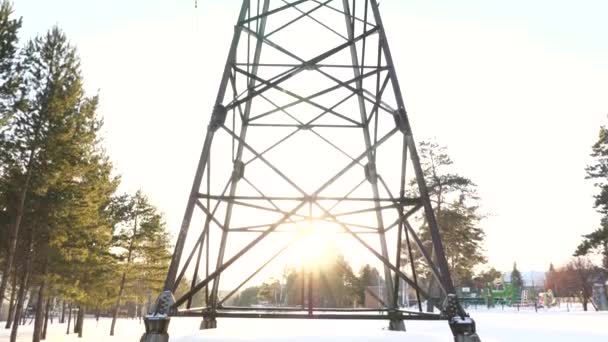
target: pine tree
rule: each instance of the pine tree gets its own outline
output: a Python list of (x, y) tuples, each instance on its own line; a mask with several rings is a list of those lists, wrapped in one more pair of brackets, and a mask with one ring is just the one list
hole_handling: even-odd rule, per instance
[(318, 267), (316, 278), (319, 290), (319, 300), (322, 306), (329, 307), (352, 307), (358, 300), (358, 280), (349, 264), (341, 253), (333, 250), (333, 253), (323, 258), (328, 261)]
[[(257, 295), (260, 290), (258, 286), (253, 286), (245, 289), (235, 296), (234, 306), (248, 307), (258, 303)], [(289, 300), (289, 292), (288, 293), (288, 304), (291, 305), (295, 304), (295, 302), (292, 304)], [(288, 288), (288, 292), (290, 288), (288, 281), (287, 290)]]
[[(30, 41), (23, 50), (19, 67), (20, 75), (23, 81), (24, 100), (10, 119), (0, 139), (0, 145), (4, 147), (2, 158), (7, 164), (8, 183), (12, 185), (7, 191), (14, 200), (9, 206), (9, 213), (14, 219), (14, 232), (22, 223), (36, 230), (34, 246), (32, 283), (37, 284), (39, 303), (43, 303), (48, 294), (61, 293), (71, 293), (76, 301), (85, 303), (93, 298), (96, 287), (90, 285), (91, 279), (108, 263), (99, 261), (107, 253), (111, 236), (111, 228), (104, 219), (103, 211), (117, 185), (117, 180), (111, 176), (111, 165), (100, 148), (98, 134), (101, 124), (96, 115), (98, 97), (86, 97), (83, 90), (78, 56), (74, 47), (69, 44), (64, 34), (57, 28), (53, 28), (47, 34)], [(39, 341), (42, 331), (42, 305), (38, 305), (33, 341)], [(16, 240), (19, 235), (15, 234), (11, 237)]]
[(602, 256), (602, 264), (604, 269), (608, 271), (608, 130), (603, 125), (600, 129), (598, 140), (592, 147), (592, 151), (591, 155), (594, 159), (594, 163), (586, 167), (587, 179), (592, 179), (596, 188), (598, 188), (599, 193), (595, 195), (595, 201), (594, 206), (598, 212), (604, 215), (601, 220), (600, 227), (591, 233), (583, 236), (584, 238), (582, 242), (575, 251), (574, 256), (583, 256), (593, 252), (599, 252)]
[(162, 287), (165, 274), (170, 260), (169, 243), (169, 238), (164, 221), (155, 207), (150, 204), (147, 197), (140, 190), (133, 196), (123, 196), (116, 198), (113, 205), (114, 219), (114, 227), (113, 246), (117, 251), (114, 256), (119, 260), (122, 275), (119, 285), (113, 312), (113, 317), (109, 334), (113, 336), (119, 309), (121, 305), (121, 301), (126, 294), (127, 299), (132, 300), (137, 304), (141, 304), (149, 299), (139, 295), (159, 292)]
[(517, 266), (515, 262), (514, 261), (513, 268), (513, 269), (511, 273), (511, 283), (516, 291), (517, 292), (522, 289), (524, 284), (522, 276), (520, 272), (517, 268)]
[[(13, 11), (11, 3), (7, 0), (3, 0), (0, 6), (0, 141), (3, 141), (2, 136), (6, 134), (4, 126), (14, 111), (15, 107), (18, 102), (18, 92), (20, 85), (19, 78), (15, 76), (16, 58), (18, 39), (17, 35), (22, 23), (20, 19), (13, 18)], [(4, 186), (7, 185), (5, 181), (10, 168), (10, 164), (6, 164), (3, 155), (6, 155), (3, 151), (7, 146), (0, 143), (0, 182), (3, 186), (0, 189), (0, 226), (1, 230), (0, 237), (1, 241), (8, 241), (9, 248), (3, 259), (2, 278), (0, 282), (0, 310), (1, 310), (9, 277), (13, 267), (14, 255), (17, 242), (17, 237), (19, 228), (11, 224), (8, 216), (7, 209), (8, 204)], [(0, 254), (3, 255), (4, 249)]]
[(17, 19), (13, 17), (12, 3), (7, 0), (3, 0), (0, 6), (0, 128), (4, 125), (14, 110), (15, 105), (17, 105), (19, 100), (18, 96), (20, 85), (20, 80), (16, 71), (16, 62), (18, 39), (18, 31), (22, 24), (21, 18)]
[[(96, 309), (108, 309), (115, 295), (115, 279), (119, 276), (116, 270), (116, 262), (109, 252), (111, 245), (112, 231), (108, 211), (111, 195), (115, 191), (117, 184), (116, 179), (111, 177), (111, 166), (106, 159), (99, 159), (96, 163), (92, 163), (91, 168), (78, 183), (74, 188), (70, 201), (66, 203), (61, 213), (65, 215), (62, 220), (63, 224), (55, 227), (53, 242), (58, 248), (52, 250), (49, 274), (53, 284), (60, 284), (61, 288), (56, 290), (71, 301), (79, 305), (83, 313), (87, 308)], [(60, 227), (70, 227), (66, 230), (61, 230)], [(82, 328), (78, 334), (83, 333)]]
[(357, 298), (359, 304), (364, 305), (367, 288), (371, 286), (383, 286), (384, 282), (380, 275), (379, 271), (375, 268), (368, 264), (362, 266), (359, 272), (357, 282)]
[[(170, 235), (167, 230), (165, 221), (162, 216), (155, 207), (155, 213), (151, 216), (149, 220), (142, 222), (142, 231), (145, 235), (140, 254), (137, 263), (137, 281), (139, 285), (135, 293), (138, 298), (137, 302), (141, 307), (145, 302), (149, 308), (153, 295), (160, 292), (163, 288), (166, 275), (171, 258), (171, 250)], [(204, 299), (202, 292), (198, 292), (193, 298), (191, 305), (195, 307), (202, 307)], [(141, 294), (145, 294), (145, 296), (138, 296)]]
[[(142, 278), (137, 281), (141, 284), (139, 287), (145, 289), (147, 301), (145, 302), (145, 306), (149, 308), (153, 299), (151, 296), (155, 293), (153, 289), (157, 285), (160, 289), (164, 284), (164, 278), (166, 275), (166, 267), (163, 266), (164, 270), (160, 272), (161, 267), (153, 267), (154, 263), (144, 262), (137, 267), (145, 271), (140, 273), (146, 273), (145, 270), (151, 268), (159, 269), (155, 273), (157, 276), (152, 275), (152, 287), (150, 284), (146, 285), (148, 280), (147, 278)], [(179, 298), (191, 290), (192, 281), (185, 275), (180, 282), (174, 294), (175, 298)], [(190, 308), (199, 308), (204, 306), (206, 302), (205, 293), (204, 291), (199, 291), (192, 296), (192, 300), (190, 304)], [(202, 281), (198, 276), (194, 284), (200, 283)], [(188, 306), (186, 301), (180, 308), (184, 308)], [(231, 298), (235, 298), (239, 295), (237, 294)], [(168, 254), (170, 260), (170, 255)], [(155, 292), (161, 291), (159, 290)]]
[[(361, 281), (354, 273), (350, 265), (343, 255), (333, 248), (329, 248), (324, 254), (323, 258), (324, 262), (317, 265), (308, 265), (299, 269), (295, 268), (289, 268), (285, 270), (283, 277), (285, 281), (285, 291), (280, 300), (288, 305), (301, 305), (308, 299), (308, 282), (312, 277), (313, 299), (315, 305), (323, 307), (352, 307), (357, 303), (364, 302), (361, 298), (366, 288), (361, 286)], [(263, 284), (259, 289), (258, 299), (269, 301), (280, 285), (276, 279)], [(372, 269), (377, 274), (377, 269)], [(304, 301), (302, 296), (304, 289)], [(372, 268), (368, 266), (371, 273)]]
[[(422, 167), (431, 200), (434, 206), (434, 211), (442, 238), (445, 253), (453, 280), (457, 286), (472, 285), (473, 271), (474, 267), (486, 262), (482, 246), (485, 236), (483, 230), (479, 227), (479, 223), (483, 216), (479, 213), (478, 198), (475, 185), (470, 179), (451, 172), (453, 162), (447, 153), (447, 149), (433, 142), (422, 142), (419, 147)], [(422, 272), (424, 263), (421, 253), (414, 249), (414, 261), (422, 279), (427, 279), (431, 281), (431, 292), (436, 294), (437, 289), (429, 272)], [(433, 246), (428, 225), (424, 222), (419, 233), (420, 238), (427, 249), (433, 256)], [(403, 248), (403, 259), (408, 259), (407, 248)], [(417, 189), (414, 185), (413, 195), (417, 196)]]
[(280, 298), (277, 297), (280, 295), (281, 285), (278, 279), (273, 278), (268, 281), (263, 283), (259, 288), (257, 293), (257, 297), (261, 302), (266, 303), (273, 305), (280, 305)]

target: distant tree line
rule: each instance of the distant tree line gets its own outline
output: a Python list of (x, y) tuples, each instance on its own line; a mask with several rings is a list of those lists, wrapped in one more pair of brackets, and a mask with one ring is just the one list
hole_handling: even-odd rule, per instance
[[(377, 269), (368, 264), (362, 266), (358, 273), (355, 273), (350, 265), (343, 255), (333, 250), (325, 255), (323, 263), (316, 265), (308, 265), (304, 267), (287, 267), (281, 279), (275, 278), (268, 279), (260, 285), (246, 288), (235, 295), (234, 299), (228, 302), (231, 305), (241, 307), (261, 304), (276, 306), (287, 306), (294, 307), (302, 305), (306, 306), (311, 299), (314, 307), (337, 308), (364, 307), (366, 292), (370, 286), (384, 286), (384, 280), (380, 275)], [(309, 280), (311, 282), (312, 296), (309, 300)]]
[(6, 327), (12, 329), (10, 340), (15, 342), (20, 323), (29, 315), (34, 315), (33, 342), (45, 339), (49, 316), (60, 307), (60, 323), (68, 318), (68, 333), (74, 311), (73, 331), (82, 337), (84, 313), (113, 313), (112, 334), (116, 317), (125, 309), (137, 315), (161, 288), (170, 257), (170, 241), (162, 216), (141, 191), (131, 195), (118, 193), (120, 178), (113, 174), (112, 164), (104, 150), (99, 132), (104, 124), (97, 113), (99, 97), (85, 94), (78, 52), (58, 27), (28, 41), (19, 49), (18, 34), (22, 21), (14, 17), (11, 4), (5, 0), (0, 6), (0, 229), (1, 257), (0, 310), (6, 298), (9, 315)]

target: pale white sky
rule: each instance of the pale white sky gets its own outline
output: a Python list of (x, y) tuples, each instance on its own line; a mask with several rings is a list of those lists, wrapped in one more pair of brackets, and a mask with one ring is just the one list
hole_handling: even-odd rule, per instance
[[(490, 216), (482, 222), (487, 235), (486, 249), (490, 264), (507, 271), (515, 260), (523, 270), (546, 270), (550, 261), (558, 264), (567, 260), (580, 240), (580, 235), (596, 228), (599, 218), (592, 208), (593, 185), (584, 180), (584, 168), (600, 125), (605, 123), (608, 112), (608, 23), (605, 19), (608, 3), (600, 0), (568, 1), (421, 1), (383, 0), (380, 7), (416, 139), (433, 138), (447, 146), (458, 171), (475, 182), (482, 198), (482, 210)], [(24, 18), (23, 40), (58, 24), (80, 50), (87, 89), (93, 94), (99, 89), (101, 100), (100, 113), (104, 118), (107, 150), (122, 177), (124, 190), (143, 189), (165, 214), (172, 231), (177, 232), (218, 86), (240, 4), (239, 0), (225, 1), (199, 0), (199, 8), (195, 10), (193, 1), (16, 0), (16, 13)]]

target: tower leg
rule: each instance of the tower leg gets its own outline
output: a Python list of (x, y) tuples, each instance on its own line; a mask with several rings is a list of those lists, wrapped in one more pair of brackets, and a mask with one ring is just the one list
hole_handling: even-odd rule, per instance
[(211, 316), (205, 316), (201, 322), (200, 326), (200, 330), (214, 329), (217, 328), (217, 321), (215, 317)]
[(470, 317), (466, 317), (462, 318), (460, 316), (456, 316), (450, 320), (450, 327), (454, 336), (454, 342), (479, 342), (481, 341), (479, 337), (476, 332), (475, 322)]
[(474, 320), (467, 314), (463, 310), (457, 298), (454, 294), (449, 294), (446, 299), (444, 307), (445, 307), (445, 314), (448, 316), (450, 328), (454, 337), (454, 342), (479, 342), (481, 341), (476, 332), (476, 325)]
[(391, 319), (389, 323), (389, 330), (394, 331), (406, 331), (405, 325), (403, 320), (395, 319)]
[(144, 318), (144, 322), (146, 331), (141, 338), (139, 342), (169, 342), (168, 328), (170, 320), (169, 316), (159, 315), (148, 315)]
[(145, 331), (139, 342), (169, 342), (168, 328), (170, 322), (170, 318), (168, 314), (171, 309), (171, 307), (175, 302), (171, 291), (163, 291), (160, 295), (151, 309), (149, 314), (144, 317)]
[(389, 330), (394, 331), (406, 331), (405, 325), (403, 319), (399, 318), (398, 314), (396, 310), (392, 310), (388, 312), (389, 324)]

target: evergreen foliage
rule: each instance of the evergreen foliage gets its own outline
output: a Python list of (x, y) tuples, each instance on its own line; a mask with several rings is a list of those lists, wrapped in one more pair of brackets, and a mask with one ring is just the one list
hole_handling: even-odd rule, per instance
[(21, 83), (16, 71), (18, 44), (18, 31), (22, 24), (22, 20), (14, 18), (12, 4), (7, 0), (3, 0), (0, 6), (0, 128), (4, 125), (14, 110), (14, 107), (18, 104), (19, 96), (18, 96)]
[(604, 269), (608, 271), (608, 129), (602, 125), (599, 132), (598, 140), (592, 147), (591, 157), (593, 157), (594, 162), (586, 168), (587, 178), (593, 180), (598, 192), (595, 196), (594, 206), (598, 212), (602, 214), (600, 225), (596, 230), (583, 236), (583, 240), (575, 251), (574, 256), (583, 256), (593, 252), (599, 252), (602, 256), (602, 264)]
[[(184, 276), (178, 285), (174, 295), (175, 298), (179, 298), (191, 290), (192, 282), (188, 277)], [(196, 308), (205, 306), (206, 302), (206, 293), (203, 291), (199, 291), (193, 295), (190, 307), (192, 308)], [(196, 284), (200, 283), (202, 280), (197, 276), (195, 283)], [(179, 308), (187, 308), (187, 302), (186, 302)], [(167, 273), (163, 273), (158, 279), (164, 278)], [(159, 283), (160, 287), (162, 287), (163, 283)], [(165, 269), (166, 272), (166, 266)]]
[(118, 271), (121, 275), (113, 313), (110, 335), (113, 335), (116, 321), (122, 301), (135, 303), (136, 307), (149, 306), (153, 295), (160, 292), (170, 260), (169, 248), (170, 246), (169, 237), (166, 231), (164, 220), (155, 207), (150, 204), (147, 198), (141, 191), (137, 191), (134, 196), (123, 195), (114, 198), (111, 208), (114, 232), (112, 242), (113, 255), (118, 263)]
[(497, 279), (500, 279), (502, 276), (502, 272), (501, 272), (497, 270), (493, 267), (489, 268), (491, 269), (481, 271), (477, 277), (483, 284), (485, 287), (485, 284), (493, 282)]
[[(131, 196), (115, 196), (119, 181), (103, 148), (99, 133), (103, 123), (97, 114), (98, 96), (87, 96), (84, 91), (79, 57), (75, 48), (57, 26), (26, 43), (20, 51), (16, 47), (16, 31), (21, 24), (20, 20), (11, 19), (12, 9), (5, 0), (0, 7), (0, 108), (2, 123), (0, 127), (0, 227), (2, 242), (8, 246), (3, 256), (2, 284), (0, 293), (4, 295), (11, 274), (20, 291), (11, 290), (14, 322), (25, 314), (24, 299), (28, 292), (36, 295), (33, 342), (44, 338), (47, 315), (44, 309), (52, 310), (55, 302), (68, 302), (78, 308), (78, 321), (75, 331), (83, 335), (82, 318), (86, 312), (109, 312), (111, 308), (120, 308), (116, 300), (120, 291), (124, 291), (124, 306), (135, 307), (134, 314), (140, 314), (141, 310), (161, 288), (170, 258), (170, 240), (162, 215), (148, 201), (141, 191)], [(12, 324), (11, 342), (15, 340), (19, 325)], [(122, 276), (125, 280), (120, 289), (116, 281)]]
[(521, 273), (517, 268), (517, 266), (515, 262), (514, 261), (513, 268), (513, 269), (511, 273), (511, 283), (515, 289), (522, 289), (524, 285), (523, 279)]
[(245, 289), (236, 295), (234, 301), (234, 306), (248, 307), (258, 303), (258, 293), (261, 289), (257, 286), (252, 286)]
[[(19, 101), (18, 91), (21, 85), (20, 80), (16, 72), (18, 33), (22, 23), (20, 19), (14, 18), (12, 4), (7, 0), (3, 0), (0, 6), (0, 142), (4, 131), (6, 122), (12, 115)], [(2, 278), (0, 288), (0, 309), (1, 309), (5, 292), (13, 263), (13, 258), (16, 248), (16, 239), (12, 239), (16, 234), (12, 231), (8, 212), (10, 204), (10, 195), (8, 190), (12, 185), (6, 181), (6, 176), (11, 170), (10, 164), (6, 164), (4, 157), (6, 147), (0, 144), (0, 260), (4, 266), (2, 270)]]
[(384, 286), (384, 281), (380, 275), (378, 270), (367, 263), (366, 265), (362, 266), (360, 270), (358, 275), (356, 292), (358, 303), (364, 304), (365, 302), (366, 288), (373, 286)]
[[(476, 185), (469, 179), (452, 172), (452, 166), (453, 162), (447, 153), (447, 149), (434, 142), (422, 142), (419, 146), (421, 164), (442, 238), (445, 253), (454, 283), (458, 286), (471, 286), (473, 277), (473, 267), (486, 262), (482, 246), (486, 234), (478, 225), (483, 216), (479, 213), (477, 202)], [(419, 234), (425, 248), (429, 251), (433, 251), (430, 232), (429, 228), (425, 221)], [(413, 249), (416, 267), (422, 277), (427, 279), (431, 276), (429, 272), (422, 272), (425, 262), (421, 253)], [(404, 244), (403, 253), (403, 259), (408, 260), (407, 249)], [(417, 186), (413, 183), (412, 192), (417, 196)]]
[[(237, 294), (234, 305), (241, 306), (248, 306), (260, 303), (293, 306), (302, 305), (302, 299), (307, 306), (308, 300), (309, 282), (312, 278), (312, 299), (315, 307), (322, 307), (337, 308), (344, 307), (348, 308), (365, 306), (366, 289), (371, 286), (384, 286), (384, 282), (377, 269), (369, 265), (364, 265), (356, 276), (350, 265), (343, 255), (334, 250), (330, 250), (325, 255), (323, 263), (316, 265), (308, 265), (302, 268), (289, 268), (283, 273), (283, 286), (279, 280), (272, 278), (265, 282), (260, 287), (250, 287)], [(252, 293), (255, 288), (257, 292), (255, 298)]]

